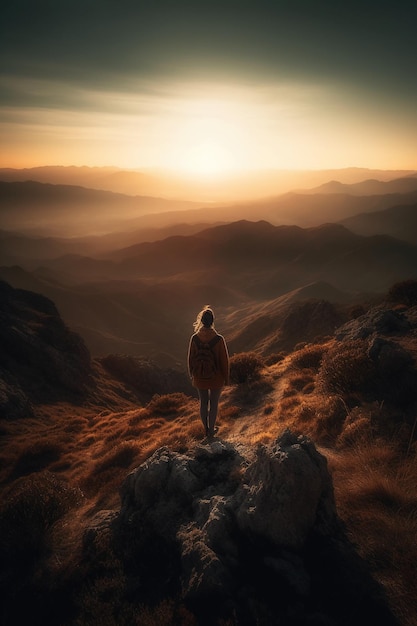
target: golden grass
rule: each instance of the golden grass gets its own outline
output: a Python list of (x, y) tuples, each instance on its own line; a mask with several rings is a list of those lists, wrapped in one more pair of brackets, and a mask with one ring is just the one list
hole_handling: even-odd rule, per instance
[[(415, 591), (415, 565), (417, 557), (417, 461), (412, 429), (413, 419), (409, 417), (405, 436), (387, 438), (377, 429), (388, 422), (392, 414), (378, 402), (362, 403), (355, 407), (348, 407), (340, 393), (322, 391), (319, 370), (332, 342), (318, 346), (307, 346), (257, 371), (256, 377), (224, 389), (219, 406), (218, 437), (255, 450), (257, 445), (270, 443), (287, 427), (312, 437), (327, 457), (334, 482), (338, 511), (345, 523), (350, 537), (384, 588), (403, 626), (417, 626), (417, 598)], [(76, 566), (83, 530), (90, 519), (99, 509), (117, 509), (119, 505), (119, 488), (128, 473), (164, 445), (184, 453), (204, 438), (197, 399), (177, 393), (153, 397), (146, 407), (124, 402), (118, 410), (103, 410), (94, 406), (76, 407), (64, 403), (40, 407), (36, 418), (4, 423), (1, 427), (0, 495), (3, 499), (21, 480), (49, 471), (66, 484), (69, 490), (81, 491), (83, 498), (73, 502), (48, 530), (57, 562), (49, 562), (50, 571), (61, 572)], [(79, 596), (80, 624), (90, 608), (96, 616), (97, 624), (163, 624), (178, 618), (178, 606), (174, 607), (167, 601), (153, 608), (143, 607), (138, 611), (117, 617), (114, 608), (121, 598), (120, 585), (124, 584), (123, 574), (112, 560), (108, 581), (102, 574), (93, 585), (84, 586)], [(193, 623), (191, 614), (183, 614), (184, 623)], [(249, 366), (253, 362), (246, 357), (242, 365)], [(114, 599), (102, 602), (106, 593)], [(400, 424), (391, 432), (400, 433)]]
[(417, 596), (415, 592), (415, 565), (417, 557), (417, 492), (416, 488), (417, 470), (417, 458), (414, 452), (405, 458), (394, 444), (379, 440), (374, 442), (358, 444), (339, 453), (328, 452), (329, 464), (333, 476), (337, 506), (339, 514), (345, 522), (350, 536), (362, 557), (368, 562), (375, 576), (384, 586), (394, 610), (403, 625), (414, 626), (417, 622)]

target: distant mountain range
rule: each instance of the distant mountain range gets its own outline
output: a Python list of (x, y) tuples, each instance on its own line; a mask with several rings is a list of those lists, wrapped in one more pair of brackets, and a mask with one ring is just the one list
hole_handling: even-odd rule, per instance
[(387, 181), (373, 179), (369, 179), (353, 184), (346, 184), (336, 180), (333, 180), (317, 187), (306, 191), (305, 193), (318, 194), (326, 193), (335, 194), (362, 195), (377, 195), (388, 194), (409, 193), (417, 190), (417, 174), (410, 176), (401, 178), (397, 178)]
[[(152, 357), (161, 365), (184, 366), (184, 351), (196, 312), (205, 302), (213, 305), (235, 351), (252, 347), (265, 353), (291, 347), (301, 335), (306, 341), (331, 331), (352, 304), (385, 292), (394, 282), (417, 278), (417, 176), (386, 172), (379, 180), (370, 179), (371, 171), (343, 170), (345, 178), (316, 187), (255, 200), (221, 204), (170, 200), (161, 197), (137, 196), (67, 184), (79, 177), (84, 183), (100, 185), (104, 179), (132, 181), (139, 173), (99, 168), (40, 168), (28, 171), (6, 170), (10, 178), (33, 174), (50, 178), (48, 182), (18, 181), (0, 183), (0, 278), (17, 287), (37, 292), (52, 299), (67, 324), (81, 334), (93, 355), (105, 355), (113, 352)], [(66, 184), (51, 184), (61, 176)]]
[[(68, 255), (44, 261), (44, 265), (31, 273), (17, 266), (0, 268), (0, 278), (17, 287), (38, 291), (52, 299), (66, 322), (82, 335), (93, 355), (102, 355), (112, 352), (150, 356), (160, 364), (171, 365), (184, 362), (184, 351), (196, 312), (205, 303), (211, 303), (219, 313), (222, 324), (241, 349), (245, 342), (239, 338), (247, 325), (265, 318), (272, 321), (270, 346), (286, 345), (298, 334), (287, 329), (286, 344), (277, 332), (288, 315), (288, 306), (300, 300), (300, 294), (307, 299), (331, 298), (340, 303), (357, 301), (360, 293), (383, 293), (395, 282), (411, 278), (417, 279), (417, 246), (386, 236), (365, 237), (353, 233), (341, 225), (331, 224), (305, 229), (295, 226), (274, 226), (264, 221), (255, 222), (241, 221), (203, 230), (193, 235), (169, 237), (160, 241), (142, 243), (115, 252), (102, 259), (76, 255)], [(319, 314), (315, 309), (314, 318), (326, 320), (326, 328), (336, 323), (339, 315), (326, 308)], [(249, 345), (258, 343), (251, 329)], [(239, 321), (244, 327), (236, 327), (236, 311), (240, 311)], [(310, 313), (304, 311), (306, 334)]]
[(395, 280), (413, 274), (417, 269), (417, 248), (411, 244), (385, 236), (362, 237), (353, 233), (341, 225), (331, 224), (305, 229), (295, 226), (274, 226), (264, 221), (254, 222), (242, 221), (207, 229), (191, 236), (173, 236), (160, 241), (142, 243), (119, 250), (98, 259), (77, 255), (68, 255), (44, 261), (44, 266), (78, 282), (112, 280), (158, 280), (181, 277), (196, 281), (200, 279), (211, 282), (214, 276), (223, 276), (222, 283), (247, 295), (258, 297), (270, 297), (320, 279), (349, 290), (384, 290)]
[[(375, 195), (352, 195), (348, 193), (327, 193), (293, 192), (266, 199), (228, 205), (206, 204), (139, 196), (135, 197), (79, 187), (31, 182), (0, 183), (0, 229), (45, 237), (77, 238), (125, 232), (131, 242), (133, 231), (172, 227), (181, 224), (192, 224), (230, 222), (245, 219), (252, 221), (262, 219), (277, 225), (298, 225), (303, 227), (316, 226), (328, 222), (339, 222), (360, 213), (369, 213), (401, 205), (415, 204), (417, 200), (417, 178), (410, 178), (413, 184), (407, 186), (413, 190), (402, 193), (398, 192)], [(389, 190), (395, 188), (396, 182), (391, 180)]]
[[(131, 195), (151, 196), (198, 201), (232, 202), (258, 198), (264, 196), (275, 196), (295, 189), (310, 188), (335, 180), (348, 185), (355, 184), (368, 179), (376, 179), (380, 181), (388, 181), (417, 174), (414, 170), (377, 170), (362, 168), (349, 168), (333, 170), (309, 170), (305, 171), (277, 170), (233, 172), (221, 177), (194, 177), (171, 172), (158, 170), (152, 171), (124, 170), (108, 167), (77, 167), (48, 166), (24, 169), (0, 168), (0, 180), (11, 182), (34, 181), (64, 185), (72, 185), (104, 190)], [(372, 193), (387, 193), (381, 189)]]
[(11, 265), (18, 264), (23, 261), (26, 267), (36, 268), (44, 260), (58, 257), (64, 255), (71, 254), (96, 257), (133, 244), (161, 240), (174, 235), (192, 235), (212, 225), (208, 223), (195, 224), (176, 224), (162, 228), (135, 228), (118, 232), (113, 232), (103, 235), (67, 238), (61, 237), (46, 237), (22, 234), (0, 230), (0, 265)]
[(362, 213), (345, 219), (341, 223), (354, 232), (362, 235), (383, 234), (388, 233), (395, 237), (412, 243), (417, 244), (417, 202), (412, 204), (389, 207), (387, 209), (370, 213)]
[(153, 197), (131, 196), (112, 192), (67, 185), (56, 185), (31, 181), (21, 182), (0, 182), (0, 225), (2, 229), (36, 234), (74, 237), (86, 235), (103, 234), (123, 229), (130, 230), (136, 219), (143, 215), (175, 211), (183, 211), (200, 207), (202, 203), (198, 204), (186, 201), (176, 201)]

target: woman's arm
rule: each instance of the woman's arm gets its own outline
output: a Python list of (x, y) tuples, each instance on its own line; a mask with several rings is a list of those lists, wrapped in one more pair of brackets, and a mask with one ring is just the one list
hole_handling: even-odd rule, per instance
[(195, 344), (193, 341), (193, 335), (190, 340), (189, 344), (187, 361), (188, 365), (188, 371), (190, 378), (192, 378), (192, 374), (191, 367), (193, 352), (195, 348)]
[(219, 343), (220, 349), (220, 368), (224, 378), (225, 385), (229, 385), (230, 375), (229, 356), (227, 346), (225, 341), (223, 337)]

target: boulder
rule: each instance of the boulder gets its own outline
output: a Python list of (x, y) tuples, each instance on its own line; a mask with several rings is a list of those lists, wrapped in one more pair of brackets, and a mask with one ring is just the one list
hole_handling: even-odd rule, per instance
[(308, 535), (313, 529), (317, 532), (327, 531), (334, 526), (336, 517), (332, 483), (328, 473), (326, 459), (318, 453), (312, 442), (303, 437), (297, 437), (287, 430), (280, 439), (270, 448), (260, 447), (254, 461), (247, 470), (246, 482), (236, 496), (239, 501), (236, 512), (238, 526), (245, 534), (263, 537), (274, 545), (298, 549), (302, 547)]
[(380, 388), (380, 397), (390, 402), (394, 402), (402, 408), (413, 407), (417, 402), (417, 370), (415, 362), (411, 353), (398, 343), (381, 337), (373, 337), (369, 343), (368, 351), (368, 355), (375, 367)]
[[(121, 510), (114, 524), (114, 534), (119, 555), (136, 586), (135, 597), (144, 603), (159, 590), (159, 601), (169, 595), (186, 603), (200, 624), (214, 624), (223, 619), (235, 624), (299, 624), (304, 623), (369, 624), (369, 610), (378, 616), (378, 624), (395, 624), (377, 588), (346, 538), (337, 515), (331, 478), (325, 458), (308, 438), (296, 435), (287, 430), (270, 446), (261, 445), (255, 450), (217, 440), (208, 445), (199, 445), (185, 453), (176, 453), (164, 447), (128, 475), (121, 487)], [(347, 584), (341, 573), (347, 565), (353, 584)], [(358, 618), (358, 610), (367, 615), (366, 621)], [(363, 589), (368, 595), (364, 604)]]

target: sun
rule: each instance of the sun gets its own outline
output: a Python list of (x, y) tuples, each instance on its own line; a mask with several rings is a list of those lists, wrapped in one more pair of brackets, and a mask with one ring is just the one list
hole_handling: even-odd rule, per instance
[(234, 162), (233, 155), (229, 149), (225, 146), (215, 141), (208, 140), (201, 141), (194, 146), (189, 147), (189, 149), (182, 154), (177, 165), (178, 168), (190, 174), (207, 177), (216, 176), (220, 175), (234, 169)]
[(242, 155), (246, 152), (243, 148), (243, 127), (237, 111), (238, 107), (235, 103), (223, 98), (209, 98), (195, 99), (191, 98), (183, 100), (178, 107), (175, 123), (175, 132), (171, 136), (171, 142), (172, 148), (167, 156), (171, 168), (199, 177), (217, 177), (232, 170), (240, 169)]

